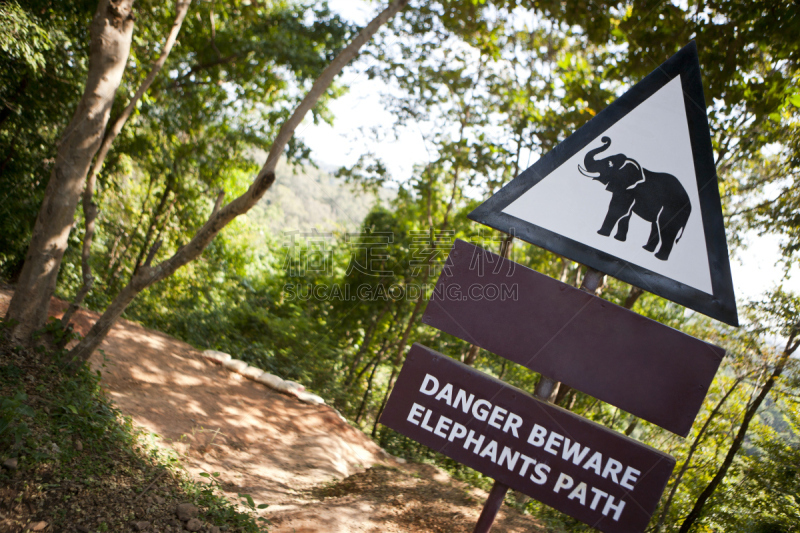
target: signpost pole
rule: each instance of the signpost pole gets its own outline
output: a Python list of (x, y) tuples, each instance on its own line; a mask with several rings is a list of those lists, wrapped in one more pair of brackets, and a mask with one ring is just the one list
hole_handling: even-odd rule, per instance
[(486, 502), (474, 530), (474, 533), (489, 533), (491, 529), (496, 516), (504, 500), (505, 495), (510, 488), (506, 485), (495, 480)]
[[(506, 494), (509, 489), (506, 485), (495, 480), (483, 509), (476, 525), (473, 533), (489, 533)], [(535, 388), (534, 396), (543, 401), (551, 403), (555, 395), (553, 391), (558, 389), (554, 386), (559, 383), (543, 375), (542, 375)], [(543, 384), (542, 388), (539, 384)]]
[[(489, 533), (509, 487), (495, 480), (483, 509), (474, 530), (474, 533)], [(534, 396), (543, 401), (552, 403), (557, 393), (560, 383), (542, 374), (535, 388)], [(580, 289), (595, 295), (598, 289), (602, 285), (605, 274), (588, 266), (580, 287)]]
[[(622, 281), (646, 285), (649, 291), (732, 325), (738, 322), (706, 109), (689, 103), (704, 100), (696, 45), (693, 41), (585, 125), (469, 214), (467, 218), (508, 233), (499, 256), (458, 239), (447, 261), (453, 272), (440, 276), (422, 322), (540, 373), (533, 397), (416, 343), (401, 372), (403, 395), (395, 392), (389, 400), (395, 411), (381, 414), (383, 423), (491, 477), (494, 482), (473, 533), (489, 533), (509, 488), (514, 488), (601, 530), (613, 533), (645, 530), (676, 462), (672, 457), (552, 405), (556, 402), (561, 382), (680, 435), (687, 435), (725, 351), (630, 311), (634, 296), (622, 308), (597, 296), (607, 271)], [(514, 233), (524, 240), (587, 266), (579, 290), (530, 270), (485, 273), (466, 260), (482, 253), (492, 260), (506, 261)], [(454, 383), (446, 383), (431, 401), (446, 373), (464, 382), (459, 392), (466, 400), (470, 387), (501, 403), (517, 403), (533, 425), (526, 443), (510, 440), (506, 427), (516, 430), (526, 420), (515, 414), (496, 404), (492, 413), (470, 414), (465, 400), (463, 412), (451, 404)], [(543, 488), (552, 467), (549, 459), (536, 465), (536, 475), (525, 478), (529, 462), (514, 476), (518, 445), (535, 456), (537, 447), (555, 455), (561, 438), (565, 450), (570, 439), (550, 428), (552, 423), (575, 441), (556, 466), (561, 470), (551, 491)], [(450, 288), (492, 281), (513, 283), (521, 298), (476, 301), (444, 297)], [(650, 222), (650, 235), (645, 244), (626, 240), (634, 202), (639, 221)], [(591, 467), (599, 477), (592, 506), (586, 507), (586, 481), (567, 492)], [(493, 428), (503, 412), (509, 415), (501, 434), (478, 424), (467, 433), (475, 418)], [(574, 196), (578, 197), (586, 224), (574, 225)], [(630, 463), (620, 482), (613, 470), (624, 466), (608, 454), (622, 456)], [(590, 449), (577, 443), (583, 438), (602, 448), (581, 466)], [(658, 116), (666, 135), (641, 135), (652, 130), (653, 116)], [(610, 147), (613, 139), (626, 153), (596, 158)], [(502, 451), (514, 461), (495, 460), (500, 446), (509, 443)], [(451, 409), (445, 417), (435, 400), (443, 400)], [(692, 236), (671, 254), (684, 231)], [(610, 202), (599, 186), (586, 178), (601, 182), (612, 195)], [(629, 376), (636, 376), (639, 387), (626, 387)], [(448, 447), (457, 438), (464, 438), (463, 446)], [(483, 448), (483, 430), (492, 440)], [(601, 511), (597, 505), (602, 497), (608, 498)], [(435, 425), (427, 425), (431, 416), (439, 417)], [(608, 463), (599, 475), (604, 453)], [(449, 436), (439, 431), (452, 426)]]
[(600, 271), (590, 267), (587, 267), (587, 271), (585, 273), (581, 284), (580, 289), (591, 294), (596, 295), (597, 291), (602, 284), (605, 274)]

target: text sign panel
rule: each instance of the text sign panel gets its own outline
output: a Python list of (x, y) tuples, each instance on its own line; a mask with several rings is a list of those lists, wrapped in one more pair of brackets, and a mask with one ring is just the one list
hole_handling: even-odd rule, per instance
[(387, 426), (457, 461), (607, 533), (644, 531), (676, 463), (672, 457), (558, 407), (538, 400), (522, 391), (418, 344), (413, 344), (380, 421)]
[(461, 240), (454, 245), (422, 319), (424, 323), (481, 347), (683, 436), (688, 434), (725, 352), (722, 348), (707, 343), (513, 262)]

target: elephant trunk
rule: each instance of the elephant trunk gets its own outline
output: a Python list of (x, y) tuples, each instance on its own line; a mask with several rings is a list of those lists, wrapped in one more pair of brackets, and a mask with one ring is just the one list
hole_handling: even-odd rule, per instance
[(603, 145), (587, 152), (584, 159), (584, 163), (585, 169), (579, 166), (581, 173), (589, 177), (597, 179), (602, 171), (602, 165), (596, 159), (597, 154), (608, 149), (611, 143), (610, 138), (604, 136), (601, 140)]

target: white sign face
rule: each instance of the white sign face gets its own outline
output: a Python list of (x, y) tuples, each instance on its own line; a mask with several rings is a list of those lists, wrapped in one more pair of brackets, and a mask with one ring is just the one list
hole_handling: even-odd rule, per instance
[[(506, 207), (502, 212), (682, 283), (713, 296), (710, 267), (691, 143), (685, 108), (681, 77), (677, 76)], [(590, 158), (592, 165), (587, 165), (586, 154), (595, 151)], [(614, 277), (619, 273), (606, 272)]]
[(723, 215), (696, 44), (691, 42), (470, 213), (467, 217), (734, 326), (739, 324), (729, 262)]

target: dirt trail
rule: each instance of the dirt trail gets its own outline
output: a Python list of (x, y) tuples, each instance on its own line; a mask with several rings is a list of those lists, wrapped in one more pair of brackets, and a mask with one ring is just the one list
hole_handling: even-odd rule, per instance
[[(291, 533), (471, 531), (487, 494), (448, 477), (443, 471), (425, 465), (401, 465), (391, 459), (365, 435), (342, 420), (331, 407), (306, 405), (204, 359), (191, 345), (123, 319), (116, 324), (90, 362), (93, 368), (102, 370), (102, 383), (121, 411), (132, 418), (135, 424), (161, 437), (159, 444), (180, 453), (184, 467), (199, 479), (202, 472), (220, 472), (220, 480), (229, 498), (236, 499), (237, 492), (250, 494), (256, 502), (270, 504), (264, 515), (275, 523), (271, 531)], [(495, 530), (513, 532), (544, 530), (537, 521), (504, 508)], [(98, 315), (81, 309), (73, 320), (79, 333), (85, 334)], [(12, 293), (0, 288), (0, 313), (4, 315)], [(59, 318), (67, 304), (54, 299), (49, 312)], [(349, 478), (337, 485), (332, 482)]]

